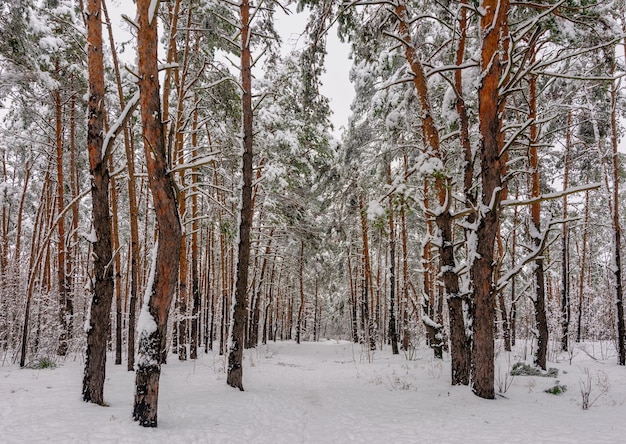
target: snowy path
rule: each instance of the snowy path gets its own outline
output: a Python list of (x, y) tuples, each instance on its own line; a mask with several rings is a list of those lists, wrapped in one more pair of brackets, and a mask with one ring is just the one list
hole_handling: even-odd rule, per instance
[[(604, 364), (590, 360), (556, 365), (563, 371), (558, 379), (570, 389), (559, 397), (544, 393), (556, 380), (547, 378), (517, 377), (505, 398), (489, 401), (477, 398), (465, 387), (448, 386), (449, 363), (433, 362), (427, 350), (414, 362), (379, 350), (370, 364), (358, 345), (329, 341), (322, 343), (276, 343), (250, 351), (246, 357), (244, 375), (245, 393), (226, 386), (222, 357), (210, 354), (195, 362), (178, 363), (175, 355), (170, 355), (170, 363), (164, 367), (161, 383), (158, 429), (142, 429), (131, 420), (134, 374), (109, 364), (105, 397), (110, 406), (105, 408), (81, 403), (82, 362), (68, 362), (53, 370), (21, 370), (13, 365), (0, 367), (0, 443), (270, 443), (482, 443), (626, 443), (626, 370), (608, 362)], [(607, 373), (610, 390), (588, 411), (581, 410), (578, 384), (583, 366)]]

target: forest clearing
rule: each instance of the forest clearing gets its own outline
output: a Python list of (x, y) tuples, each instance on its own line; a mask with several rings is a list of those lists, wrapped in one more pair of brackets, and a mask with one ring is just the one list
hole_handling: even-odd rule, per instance
[[(161, 382), (159, 426), (154, 431), (137, 428), (129, 414), (132, 401), (133, 374), (109, 363), (106, 391), (107, 407), (87, 406), (80, 399), (81, 361), (71, 356), (55, 369), (21, 370), (14, 365), (0, 367), (0, 431), (3, 443), (9, 444), (50, 442), (69, 443), (230, 443), (406, 443), (425, 442), (482, 444), (497, 443), (623, 443), (626, 433), (623, 417), (626, 400), (626, 378), (622, 369), (614, 365), (614, 356), (601, 355), (612, 345), (599, 343), (577, 344), (571, 355), (556, 351), (554, 367), (560, 371), (556, 377), (512, 376), (508, 389), (494, 401), (482, 400), (461, 387), (451, 387), (448, 380), (449, 360), (436, 360), (425, 347), (420, 347), (410, 359), (403, 355), (393, 355), (389, 348), (369, 354), (367, 348), (345, 341), (304, 342), (300, 344), (291, 341), (271, 343), (245, 352), (244, 367), (248, 382), (245, 392), (234, 391), (225, 384), (225, 360), (216, 353), (201, 356), (197, 361), (181, 362), (175, 359), (164, 367)], [(496, 364), (502, 384), (511, 366), (523, 358), (525, 344), (510, 352), (499, 352)], [(581, 384), (586, 383), (585, 369), (591, 376), (591, 399), (596, 401), (588, 410), (582, 410)], [(566, 386), (566, 392), (557, 395), (544, 392), (557, 386)]]

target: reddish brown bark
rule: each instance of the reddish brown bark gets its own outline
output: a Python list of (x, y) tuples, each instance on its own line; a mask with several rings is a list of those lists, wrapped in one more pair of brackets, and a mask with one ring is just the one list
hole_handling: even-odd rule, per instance
[[(431, 108), (427, 79), (423, 66), (413, 45), (410, 33), (409, 21), (405, 3), (401, 2), (394, 8), (398, 19), (398, 32), (404, 43), (406, 58), (413, 74), (413, 81), (420, 104), (423, 142), (426, 153), (441, 160), (444, 170), (437, 173), (435, 180), (435, 192), (438, 198), (435, 220), (441, 237), (438, 241), (442, 279), (448, 304), (450, 323), (452, 384), (469, 384), (469, 343), (466, 333), (463, 311), (463, 301), (459, 286), (459, 277), (456, 271), (456, 263), (454, 253), (453, 228), (454, 220), (451, 210), (451, 198), (449, 194), (453, 180), (445, 171), (447, 158), (441, 147), (439, 134)], [(467, 121), (461, 89), (457, 94), (457, 108), (462, 125), (461, 140), (467, 156), (471, 157)], [(466, 27), (465, 7), (462, 14), (460, 23), (462, 34), (456, 54), (457, 63), (462, 64), (464, 51)], [(459, 87), (462, 83), (461, 70), (458, 69), (455, 79)]]
[(360, 306), (362, 337), (362, 341), (369, 345), (370, 350), (376, 350), (376, 340), (371, 318), (371, 307), (369, 301), (369, 296), (372, 292), (372, 278), (370, 258), (369, 238), (368, 231), (367, 216), (362, 196), (359, 196), (359, 205), (361, 228), (363, 250), (362, 271), (362, 282)]
[(147, 291), (148, 300), (144, 301), (144, 308), (142, 314), (144, 328), (139, 333), (138, 359), (136, 375), (133, 417), (140, 425), (148, 427), (157, 427), (157, 421), (159, 380), (163, 353), (166, 348), (167, 323), (169, 311), (177, 282), (182, 232), (177, 207), (173, 182), (168, 170), (159, 91), (157, 48), (158, 44), (156, 11), (150, 11), (151, 0), (137, 0), (138, 20), (138, 62), (141, 117), (143, 132), (143, 142), (149, 181), (158, 227), (158, 232), (154, 277)]
[[(545, 278), (543, 264), (543, 255), (540, 254), (535, 260), (534, 277), (535, 292), (532, 298), (535, 315), (537, 345), (535, 349), (534, 364), (545, 370), (546, 366), (548, 338), (548, 330), (545, 299)], [(535, 122), (537, 117), (537, 76), (531, 75), (529, 82), (529, 117), (533, 122), (530, 126), (530, 138), (529, 155), (531, 175), (531, 198), (538, 198), (541, 194), (537, 146), (538, 142), (538, 126)], [(532, 239), (535, 247), (539, 248), (541, 243), (541, 205), (540, 200), (536, 199), (531, 205), (531, 219), (534, 227)]]
[(471, 269), (474, 286), (474, 327), (472, 349), (471, 380), (473, 392), (480, 397), (490, 399), (495, 398), (494, 381), (494, 332), (496, 291), (493, 273), (494, 244), (499, 222), (502, 187), (501, 175), (505, 167), (500, 151), (500, 138), (502, 123), (499, 113), (504, 99), (500, 96), (498, 88), (503, 71), (501, 48), (502, 38), (506, 33), (509, 4), (508, 0), (484, 0), (479, 4), (484, 12), (480, 20), (480, 29), (482, 39), (480, 68), (482, 81), (479, 90), (479, 127), (481, 138), (479, 148), (481, 164), (481, 174), (482, 190), (478, 220), (476, 254)]

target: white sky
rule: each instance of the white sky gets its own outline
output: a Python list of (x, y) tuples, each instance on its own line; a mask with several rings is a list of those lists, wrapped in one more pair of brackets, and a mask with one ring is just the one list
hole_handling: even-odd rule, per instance
[[(346, 127), (350, 113), (350, 105), (354, 97), (354, 90), (349, 80), (349, 71), (352, 63), (349, 57), (349, 45), (341, 42), (337, 36), (337, 31), (334, 26), (329, 32), (327, 41), (326, 72), (322, 77), (322, 83), (321, 92), (330, 99), (330, 107), (333, 112), (331, 119), (334, 126), (333, 134), (339, 138), (342, 126)], [(287, 16), (279, 10), (276, 14), (275, 19), (276, 28), (283, 38), (283, 53), (287, 53), (292, 50), (302, 48), (303, 39), (298, 39), (306, 24), (308, 12), (295, 13), (296, 5), (292, 5), (288, 8), (294, 12)], [(113, 25), (115, 29), (115, 36), (118, 47), (121, 42), (126, 41), (130, 38), (130, 33), (127, 32), (128, 26), (121, 18), (122, 12), (133, 19), (136, 15), (135, 5), (124, 0), (108, 0), (107, 4)], [(134, 49), (127, 48), (127, 52), (121, 57), (126, 60), (134, 60)]]
[[(335, 128), (333, 133), (337, 138), (341, 133), (341, 126), (346, 127), (350, 113), (350, 105), (354, 97), (354, 89), (349, 80), (349, 71), (351, 67), (351, 61), (349, 57), (349, 45), (341, 42), (337, 36), (337, 30), (334, 26), (329, 32), (327, 40), (326, 71), (322, 77), (322, 83), (321, 92), (330, 99), (330, 106), (333, 113), (331, 119)], [(284, 52), (301, 48), (303, 44), (302, 39), (298, 39), (305, 27), (308, 15), (306, 11), (298, 14), (294, 13), (288, 16), (281, 13), (277, 14), (275, 23), (277, 29), (283, 38)], [(295, 12), (295, 7), (290, 8)]]

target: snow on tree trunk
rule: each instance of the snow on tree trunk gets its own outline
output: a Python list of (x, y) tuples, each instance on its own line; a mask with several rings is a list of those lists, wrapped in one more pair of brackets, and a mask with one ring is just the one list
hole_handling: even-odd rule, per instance
[[(542, 235), (541, 230), (541, 202), (538, 198), (541, 194), (539, 164), (537, 145), (539, 141), (539, 132), (537, 122), (537, 78), (534, 74), (530, 76), (529, 83), (529, 118), (532, 122), (530, 126), (530, 141), (529, 152), (531, 176), (531, 199), (535, 198), (531, 205), (531, 216), (532, 222), (531, 235), (534, 245), (538, 252), (542, 251), (541, 242)], [(545, 298), (545, 280), (543, 262), (543, 255), (539, 253), (534, 263), (534, 280), (535, 290), (532, 299), (535, 315), (536, 338), (537, 342), (535, 351), (534, 364), (545, 370), (547, 357), (548, 333)], [(535, 61), (534, 48), (531, 48), (531, 63)]]
[[(569, 228), (567, 223), (568, 211), (568, 200), (567, 195), (563, 195), (563, 215), (561, 261), (561, 324), (562, 328), (561, 345), (562, 352), (569, 350), (569, 330), (571, 313), (570, 300), (570, 274), (569, 235)], [(569, 186), (570, 155), (572, 139), (571, 130), (571, 119), (572, 121), (571, 111), (568, 111), (567, 118), (567, 124), (565, 148), (563, 190), (565, 191)]]
[[(143, 426), (157, 427), (158, 396), (160, 369), (166, 346), (167, 323), (170, 307), (177, 283), (182, 233), (174, 190), (174, 185), (168, 169), (159, 91), (157, 47), (158, 47), (157, 20), (150, 20), (149, 13), (151, 0), (137, 0), (138, 20), (138, 60), (141, 118), (143, 130), (143, 143), (149, 182), (158, 228), (152, 279), (148, 283), (144, 304), (138, 327), (139, 338), (133, 413), (133, 419)], [(146, 322), (146, 318), (150, 318), (153, 322)]]
[[(393, 354), (399, 354), (396, 315), (396, 301), (397, 297), (396, 284), (397, 280), (396, 275), (396, 233), (394, 215), (393, 195), (389, 195), (389, 212), (388, 216), (389, 232), (389, 313), (388, 330)], [(387, 168), (388, 183), (392, 182), (391, 173), (391, 165), (388, 163)]]
[(468, 253), (473, 257), (471, 272), (474, 283), (474, 326), (472, 348), (471, 381), (472, 389), (477, 396), (488, 399), (495, 398), (494, 381), (494, 333), (496, 285), (493, 274), (494, 244), (499, 222), (502, 185), (501, 174), (505, 166), (500, 156), (500, 145), (499, 141), (502, 125), (501, 117), (499, 113), (503, 98), (500, 97), (498, 87), (503, 72), (501, 48), (501, 39), (506, 33), (509, 4), (508, 0), (482, 0), (480, 4), (481, 15), (480, 26), (482, 40), (480, 66), (482, 79), (479, 89), (479, 128), (481, 137), (479, 147), (481, 166), (480, 174), (482, 185), (482, 193), (477, 214), (476, 249)]
[(102, 156), (104, 132), (104, 99), (105, 93), (101, 7), (101, 0), (89, 0), (85, 14), (87, 23), (89, 84), (88, 123), (87, 146), (89, 155), (90, 173), (92, 177), (91, 191), (92, 199), (92, 220), (95, 237), (93, 241), (93, 283), (91, 287), (93, 292), (89, 313), (86, 357), (82, 393), (83, 401), (104, 404), (103, 394), (105, 377), (107, 340), (110, 334), (110, 315), (114, 289), (112, 261), (111, 220), (109, 209), (109, 173), (106, 158)]
[(250, 4), (248, 0), (242, 0), (240, 5), (241, 33), (241, 52), (242, 106), (243, 153), (242, 164), (242, 175), (243, 183), (242, 187), (238, 252), (237, 273), (230, 331), (227, 384), (243, 391), (243, 370), (242, 366), (247, 314), (247, 294), (250, 254), (250, 232), (252, 219), (253, 133), (252, 86), (250, 38)]
[[(612, 215), (613, 237), (613, 254), (615, 286), (615, 294), (617, 333), (618, 333), (617, 342), (618, 364), (622, 366), (626, 365), (626, 326), (624, 318), (623, 288), (622, 281), (621, 254), (621, 227), (619, 217), (619, 177), (620, 173), (619, 154), (618, 126), (617, 117), (618, 85), (614, 81), (611, 90), (611, 132), (612, 154), (613, 195), (612, 198), (613, 204)], [(615, 63), (612, 67), (613, 72), (615, 69)], [(624, 51), (626, 56), (626, 47)]]
[[(66, 356), (69, 346), (68, 342), (71, 337), (71, 323), (70, 319), (72, 315), (70, 308), (71, 304), (69, 284), (67, 273), (67, 252), (65, 246), (66, 241), (65, 234), (65, 219), (63, 215), (65, 206), (64, 191), (65, 181), (64, 177), (63, 158), (64, 147), (63, 136), (63, 108), (61, 92), (58, 88), (52, 93), (55, 104), (55, 134), (56, 156), (57, 188), (56, 202), (59, 220), (57, 227), (58, 232), (57, 249), (57, 273), (59, 297), (59, 314), (60, 332), (57, 353), (60, 356)], [(59, 70), (59, 63), (57, 59), (56, 65), (56, 69)]]
[[(451, 213), (451, 203), (450, 190), (452, 186), (452, 179), (446, 169), (447, 157), (441, 146), (439, 134), (431, 107), (427, 78), (422, 63), (414, 46), (410, 31), (410, 23), (405, 2), (400, 2), (395, 8), (395, 13), (398, 20), (398, 34), (404, 44), (405, 56), (413, 75), (413, 82), (419, 101), (424, 151), (427, 156), (437, 159), (442, 169), (433, 172), (436, 193), (438, 198), (437, 207), (433, 209), (435, 214), (435, 223), (438, 229), (438, 238), (436, 243), (439, 247), (440, 263), (440, 271), (449, 308), (450, 322), (452, 370), (452, 384), (469, 384), (469, 342), (467, 337), (463, 313), (463, 303), (454, 253), (453, 230), (454, 219)], [(443, 326), (431, 334), (437, 347), (441, 347), (443, 339)], [(462, 61), (463, 47), (458, 48)], [(425, 323), (427, 329), (436, 323)], [(430, 247), (426, 247), (424, 251), (427, 255)], [(437, 348), (436, 353), (441, 356), (441, 350)], [(426, 201), (424, 207), (428, 209)]]

